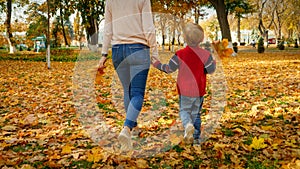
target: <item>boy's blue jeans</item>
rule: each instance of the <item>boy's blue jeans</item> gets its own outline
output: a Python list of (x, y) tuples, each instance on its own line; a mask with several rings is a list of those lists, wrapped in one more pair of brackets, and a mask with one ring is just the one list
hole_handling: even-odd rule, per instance
[(150, 66), (150, 51), (148, 46), (141, 44), (118, 44), (112, 46), (112, 59), (114, 67), (122, 84), (124, 92), (124, 105), (126, 113), (126, 117), (124, 125), (131, 129), (137, 126), (137, 119), (142, 107), (144, 98), (146, 83), (149, 70)]
[(204, 99), (204, 97), (189, 97), (180, 95), (180, 117), (182, 121), (183, 127), (185, 128), (188, 123), (189, 123), (193, 124), (195, 129), (194, 131), (194, 135), (193, 135), (195, 140), (200, 138), (201, 130), (201, 111)]

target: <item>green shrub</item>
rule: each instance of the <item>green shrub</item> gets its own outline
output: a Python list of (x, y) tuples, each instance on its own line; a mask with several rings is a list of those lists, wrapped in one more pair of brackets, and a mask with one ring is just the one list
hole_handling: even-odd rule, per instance
[(277, 46), (278, 49), (280, 50), (284, 50), (285, 46), (284, 45), (284, 40), (283, 40), (279, 42)]
[(234, 42), (233, 45), (233, 50), (236, 52), (234, 53), (238, 53), (238, 46), (237, 42)]
[(264, 53), (265, 50), (264, 45), (264, 40), (261, 36), (258, 41), (258, 49), (257, 47), (258, 53)]
[(299, 47), (298, 44), (297, 39), (295, 39), (295, 43), (294, 48), (298, 48)]

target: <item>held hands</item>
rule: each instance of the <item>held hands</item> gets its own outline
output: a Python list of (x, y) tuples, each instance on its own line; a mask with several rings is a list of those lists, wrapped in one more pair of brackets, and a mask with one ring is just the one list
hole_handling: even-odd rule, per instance
[(159, 57), (152, 56), (151, 59), (151, 63), (154, 68), (155, 66), (155, 68), (160, 70), (158, 67), (161, 63), (159, 59), (157, 58)]
[(151, 58), (151, 64), (153, 65), (157, 62), (159, 61), (160, 63), (160, 61), (157, 57), (153, 56)]

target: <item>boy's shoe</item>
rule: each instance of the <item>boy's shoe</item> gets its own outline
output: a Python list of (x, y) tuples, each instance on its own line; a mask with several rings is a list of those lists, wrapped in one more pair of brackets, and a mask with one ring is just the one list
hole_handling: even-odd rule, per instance
[(121, 146), (121, 150), (124, 151), (128, 151), (132, 150), (131, 135), (130, 130), (129, 128), (125, 126), (120, 133), (118, 137), (118, 141), (120, 142)]
[(199, 139), (195, 139), (193, 143), (194, 146), (200, 146), (201, 142), (201, 140)]
[(192, 144), (194, 139), (193, 136), (194, 130), (194, 126), (190, 123), (188, 123), (185, 128), (184, 140), (186, 144)]

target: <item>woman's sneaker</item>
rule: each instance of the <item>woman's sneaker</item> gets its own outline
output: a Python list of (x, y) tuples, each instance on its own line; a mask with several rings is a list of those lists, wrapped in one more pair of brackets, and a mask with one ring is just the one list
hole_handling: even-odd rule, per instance
[(128, 151), (132, 150), (131, 135), (130, 130), (129, 128), (125, 126), (120, 133), (118, 137), (118, 141), (120, 142), (121, 146), (121, 150), (124, 151)]
[(188, 123), (185, 128), (184, 141), (186, 144), (192, 144), (194, 140), (193, 136), (194, 130), (194, 126), (190, 123)]

